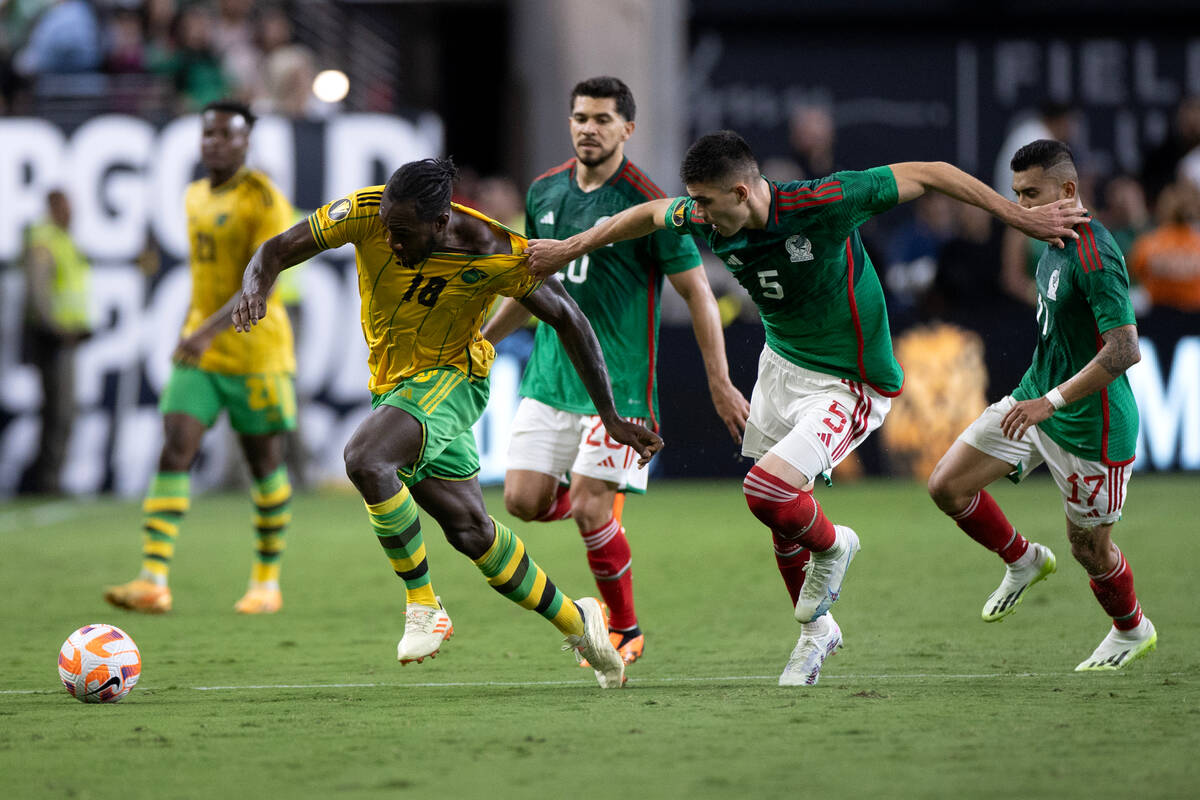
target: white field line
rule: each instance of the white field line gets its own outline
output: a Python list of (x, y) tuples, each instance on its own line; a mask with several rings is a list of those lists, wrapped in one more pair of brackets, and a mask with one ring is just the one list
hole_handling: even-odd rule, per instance
[[(543, 687), (581, 685), (595, 685), (589, 680), (563, 680), (557, 681), (467, 681), (401, 683), (397, 682), (296, 684), (273, 684), (202, 686), (186, 687), (193, 691), (300, 690), (359, 688), (466, 688)], [(1044, 678), (1073, 676), (1077, 673), (1072, 672), (976, 673), (953, 674), (931, 673), (901, 673), (825, 675), (823, 683), (826, 687), (837, 682), (853, 681), (904, 680), (968, 680), (1014, 678)], [(776, 681), (777, 675), (732, 675), (726, 676), (630, 678), (629, 685), (642, 685), (731, 682), (746, 681)], [(32, 689), (28, 690), (0, 690), (1, 695), (52, 694), (61, 690)], [(1164, 677), (1183, 677), (1196, 675), (1189, 672), (1158, 673)]]

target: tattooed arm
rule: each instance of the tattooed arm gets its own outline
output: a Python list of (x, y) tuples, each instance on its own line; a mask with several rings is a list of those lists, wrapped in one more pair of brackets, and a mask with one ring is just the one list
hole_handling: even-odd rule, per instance
[[(1101, 390), (1141, 359), (1135, 325), (1126, 325), (1113, 328), (1100, 335), (1104, 343), (1097, 355), (1076, 374), (1055, 388), (1061, 395), (1064, 406)], [(1018, 402), (1006, 415), (1002, 423), (1004, 434), (1013, 439), (1019, 439), (1028, 427), (1035, 425), (1048, 418), (1057, 410), (1048, 397), (1054, 390), (1046, 396)]]

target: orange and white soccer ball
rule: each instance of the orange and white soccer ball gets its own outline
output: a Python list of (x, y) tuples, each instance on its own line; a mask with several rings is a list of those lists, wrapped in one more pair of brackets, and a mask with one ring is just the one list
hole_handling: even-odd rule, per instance
[(61, 648), (58, 660), (58, 673), (68, 692), (77, 699), (86, 703), (102, 703), (115, 702), (126, 696), (138, 682), (141, 672), (141, 661), (139, 649), (128, 634), (114, 626), (97, 623), (80, 628), (69, 636)]

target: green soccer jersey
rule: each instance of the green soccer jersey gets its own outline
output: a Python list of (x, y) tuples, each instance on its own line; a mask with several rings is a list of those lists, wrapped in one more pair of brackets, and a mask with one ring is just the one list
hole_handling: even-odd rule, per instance
[[(616, 408), (621, 416), (658, 419), (655, 373), (663, 276), (701, 266), (699, 253), (691, 237), (679, 237), (660, 231), (650, 236), (604, 247), (569, 263), (558, 277), (590, 322), (599, 341), (610, 377)], [(528, 238), (565, 238), (583, 231), (633, 205), (666, 195), (626, 158), (612, 178), (594, 191), (584, 192), (577, 184), (574, 158), (536, 178), (526, 196), (526, 231)], [(536, 331), (534, 348), (520, 386), (520, 394), (567, 412), (595, 415), (595, 408), (552, 327), (541, 324)]]
[(782, 357), (802, 367), (849, 380), (862, 381), (886, 397), (900, 394), (904, 375), (894, 356), (882, 288), (856, 228), (869, 218), (898, 204), (897, 182), (888, 166), (864, 171), (842, 171), (822, 180), (770, 183), (771, 205), (765, 230), (744, 229), (727, 238), (699, 218), (690, 197), (677, 198), (666, 214), (667, 229), (702, 237), (756, 302), (765, 328), (767, 346)]
[[(1075, 227), (1080, 239), (1062, 249), (1047, 248), (1039, 260), (1036, 274), (1038, 339), (1032, 363), (1013, 395), (1018, 401), (1039, 397), (1072, 377), (1093, 359), (1103, 344), (1101, 334), (1118, 326), (1136, 324), (1129, 296), (1129, 280), (1122, 252), (1109, 232), (1095, 220)], [(1127, 377), (1123, 374), (1099, 392), (1069, 404), (1038, 425), (1039, 429), (1064, 449), (1088, 460), (1114, 465), (1128, 464), (1134, 459), (1139, 422), (1138, 411)]]

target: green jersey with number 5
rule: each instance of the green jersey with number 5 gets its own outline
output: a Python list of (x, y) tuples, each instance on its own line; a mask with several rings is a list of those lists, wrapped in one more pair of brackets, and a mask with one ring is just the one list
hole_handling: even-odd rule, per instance
[[(1073, 376), (1094, 358), (1103, 344), (1102, 334), (1115, 327), (1136, 324), (1129, 296), (1128, 274), (1121, 250), (1107, 230), (1096, 220), (1075, 226), (1079, 238), (1062, 249), (1047, 247), (1039, 260), (1036, 273), (1038, 339), (1031, 366), (1012, 395), (1019, 401), (1040, 397)], [(1128, 379), (1124, 373), (1099, 392), (1069, 404), (1038, 425), (1040, 430), (1063, 448), (1083, 458), (1115, 466), (1129, 463), (1134, 459), (1139, 423), (1138, 411)]]
[[(625, 417), (658, 418), (655, 366), (657, 356), (661, 293), (664, 275), (701, 267), (700, 255), (691, 237), (678, 237), (661, 230), (651, 236), (607, 246), (569, 263), (557, 276), (591, 323), (604, 354), (618, 413)], [(539, 176), (530, 187), (526, 201), (526, 231), (528, 238), (565, 238), (585, 230), (631, 206), (666, 195), (626, 158), (611, 179), (599, 188), (585, 193), (576, 182), (577, 162), (573, 159)], [(567, 412), (592, 415), (596, 410), (552, 327), (541, 324), (536, 331), (533, 351), (520, 386), (520, 394)]]
[(824, 179), (770, 184), (771, 203), (765, 229), (743, 229), (731, 237), (724, 237), (697, 215), (692, 198), (678, 197), (666, 214), (667, 229), (702, 237), (756, 302), (765, 328), (767, 346), (782, 357), (802, 367), (849, 380), (864, 382), (886, 397), (900, 394), (904, 373), (894, 357), (883, 291), (856, 228), (871, 217), (897, 205), (899, 192), (891, 169), (885, 166), (863, 171), (842, 171)]

